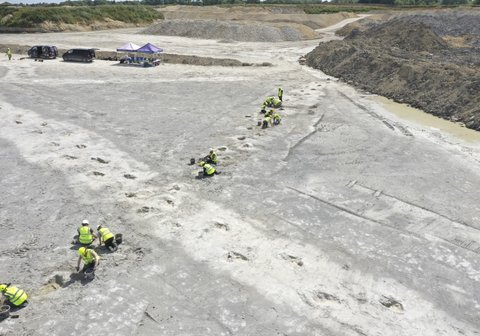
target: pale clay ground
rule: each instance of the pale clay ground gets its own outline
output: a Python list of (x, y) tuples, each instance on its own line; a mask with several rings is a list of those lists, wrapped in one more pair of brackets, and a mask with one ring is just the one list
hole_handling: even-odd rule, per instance
[[(165, 48), (165, 52), (232, 58), (254, 63), (271, 62), (273, 67), (209, 67), (164, 64), (155, 68), (121, 67), (114, 62), (96, 61), (92, 64), (64, 63), (59, 59), (42, 63), (26, 60), (0, 61), (0, 152), (2, 173), (0, 177), (1, 281), (11, 281), (28, 290), (31, 305), (18, 313), (21, 317), (0, 322), (0, 335), (89, 335), (95, 332), (110, 335), (423, 335), (480, 335), (480, 299), (479, 142), (467, 142), (438, 130), (395, 116), (369, 95), (297, 63), (298, 57), (313, 49), (319, 41), (280, 43), (219, 43), (215, 41), (140, 35), (131, 30), (79, 33), (2, 35), (2, 43), (29, 44), (53, 43), (60, 47), (98, 47), (111, 50), (127, 42), (150, 42)], [(68, 280), (78, 258), (70, 242), (80, 221), (85, 218), (123, 233), (125, 242), (114, 255), (101, 251), (102, 261), (94, 282), (71, 281), (58, 288), (54, 276)], [(259, 105), (282, 84), (285, 93), (282, 125), (261, 131), (257, 126)], [(193, 178), (198, 167), (188, 165), (189, 159), (223, 146), (227, 148), (219, 153), (221, 174), (207, 181)], [(332, 29), (323, 31), (326, 39), (332, 38)]]

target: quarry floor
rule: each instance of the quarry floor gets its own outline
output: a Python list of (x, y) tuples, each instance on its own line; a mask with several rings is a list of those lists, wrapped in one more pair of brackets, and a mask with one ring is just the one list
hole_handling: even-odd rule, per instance
[[(30, 306), (18, 312), (19, 318), (0, 321), (0, 335), (89, 335), (95, 332), (110, 335), (413, 335), (480, 335), (480, 206), (480, 143), (455, 137), (447, 133), (392, 114), (376, 99), (318, 71), (299, 65), (297, 59), (315, 47), (320, 40), (276, 43), (224, 43), (186, 38), (138, 35), (130, 29), (109, 32), (2, 35), (3, 43), (32, 44), (50, 43), (62, 47), (98, 47), (111, 50), (129, 41), (136, 43), (150, 42), (164, 48), (167, 52), (236, 59), (247, 62), (272, 62), (272, 67), (210, 67), (164, 64), (154, 68), (124, 67), (115, 62), (67, 63), (60, 59), (38, 62), (15, 55), (10, 62), (3, 56), (0, 62), (0, 281), (15, 283), (30, 294)], [(80, 222), (87, 217), (95, 228), (100, 222), (125, 238), (116, 254), (97, 249), (102, 259), (94, 281), (81, 281), (75, 276), (76, 248), (70, 243)], [(259, 129), (259, 107), (266, 96), (275, 94), (278, 86), (284, 87), (283, 121), (278, 127)], [(190, 159), (206, 155), (210, 147), (218, 148), (220, 176), (201, 180), (195, 178), (199, 167), (189, 165)]]

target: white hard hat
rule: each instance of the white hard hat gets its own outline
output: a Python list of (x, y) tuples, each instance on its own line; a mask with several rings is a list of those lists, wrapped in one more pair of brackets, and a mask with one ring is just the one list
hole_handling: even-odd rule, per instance
[(89, 222), (87, 219), (86, 220), (85, 218), (82, 222), (82, 224), (87, 224), (88, 226)]

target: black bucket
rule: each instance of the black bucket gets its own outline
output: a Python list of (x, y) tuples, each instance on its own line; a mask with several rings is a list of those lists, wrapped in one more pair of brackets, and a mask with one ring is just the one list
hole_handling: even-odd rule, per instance
[(120, 233), (119, 233), (115, 235), (115, 240), (117, 244), (121, 244), (123, 241), (123, 235)]
[(10, 313), (10, 309), (11, 309), (9, 305), (3, 305), (1, 306), (0, 307), (0, 319), (4, 319), (8, 317)]
[(94, 279), (95, 276), (93, 268), (91, 268), (86, 270), (85, 270), (84, 274), (84, 278), (87, 280), (91, 280)]
[(191, 158), (190, 160), (190, 164), (193, 165), (195, 164), (195, 158)]

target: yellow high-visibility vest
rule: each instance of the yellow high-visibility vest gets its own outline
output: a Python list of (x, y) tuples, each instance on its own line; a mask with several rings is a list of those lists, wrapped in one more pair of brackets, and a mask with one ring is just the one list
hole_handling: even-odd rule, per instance
[(16, 306), (19, 306), (26, 301), (28, 297), (24, 290), (19, 289), (15, 286), (10, 286), (5, 290), (4, 294), (7, 298), (9, 302)]
[(213, 167), (209, 164), (205, 164), (203, 167), (206, 174), (209, 175), (213, 175), (215, 172), (216, 171), (214, 167)]
[(89, 226), (81, 226), (79, 230), (79, 242), (82, 244), (91, 244), (93, 241), (93, 237), (91, 233), (90, 228)]
[(101, 228), (101, 229), (97, 231), (99, 231), (102, 237), (103, 241), (105, 241), (109, 239), (114, 237), (114, 235), (108, 230), (110, 229), (105, 228)]

